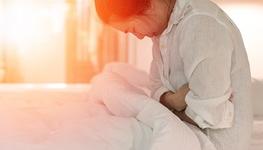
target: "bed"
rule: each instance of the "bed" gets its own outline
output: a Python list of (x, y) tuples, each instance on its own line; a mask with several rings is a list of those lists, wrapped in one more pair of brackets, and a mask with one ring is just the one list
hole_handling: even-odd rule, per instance
[[(57, 115), (64, 119), (71, 118), (71, 116), (69, 115), (81, 113), (83, 110), (78, 108), (79, 104), (77, 103), (82, 103), (88, 99), (88, 93), (90, 86), (86, 84), (76, 84), (72, 85), (60, 84), (0, 84), (0, 98), (1, 104), (0, 109), (4, 109), (8, 107), (4, 106), (12, 103), (18, 107), (25, 107), (29, 113), (37, 106), (44, 106), (39, 109), (46, 109), (46, 111), (55, 111), (52, 113), (56, 113), (55, 106), (64, 105), (64, 111), (69, 113), (60, 114), (61, 116)], [(46, 140), (45, 138), (49, 137), (56, 134), (56, 128), (67, 121), (61, 120), (60, 124), (56, 123), (49, 123), (49, 117), (43, 116), (43, 119), (48, 123), (44, 126), (42, 126), (41, 122), (34, 122), (34, 124), (38, 126), (38, 130), (36, 129), (30, 130), (31, 134), (40, 135), (34, 137), (33, 141), (37, 144)], [(251, 146), (250, 150), (263, 150), (263, 114), (259, 108), (255, 113), (254, 126)], [(70, 133), (71, 132), (75, 131), (76, 126), (72, 126), (77, 120), (71, 120), (72, 125)], [(263, 106), (260, 102), (254, 102), (255, 107)], [(0, 139), (0, 150), (8, 150), (4, 147), (1, 147), (2, 141), (4, 140)], [(29, 147), (33, 145), (23, 145), (24, 149), (30, 149)], [(257, 86), (253, 86), (253, 88), (260, 88), (257, 81)], [(26, 118), (31, 121), (37, 118)], [(20, 147), (17, 149), (22, 149), (20, 144), (16, 145)], [(81, 145), (73, 145), (75, 148)], [(22, 134), (29, 131), (24, 131), (20, 133)], [(5, 135), (11, 138), (12, 135)], [(49, 129), (47, 131), (46, 127), (47, 125)], [(38, 149), (36, 146), (32, 149)], [(72, 149), (73, 147), (68, 147), (68, 149)], [(35, 116), (39, 117), (40, 113)], [(261, 98), (257, 97), (257, 101)], [(1, 133), (5, 129), (0, 130)], [(78, 140), (84, 140), (82, 139), (75, 139)], [(45, 133), (46, 130), (48, 133)], [(12, 141), (9, 142), (12, 144)], [(3, 124), (0, 126), (4, 126)]]

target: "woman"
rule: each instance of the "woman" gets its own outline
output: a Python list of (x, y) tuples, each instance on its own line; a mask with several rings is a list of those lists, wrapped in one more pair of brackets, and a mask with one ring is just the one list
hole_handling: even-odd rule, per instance
[(227, 15), (215, 4), (208, 0), (95, 0), (97, 13), (103, 22), (125, 33), (130, 32), (140, 39), (142, 39), (146, 36), (153, 39), (153, 59), (150, 72), (151, 82), (151, 96), (173, 111), (181, 120), (197, 126), (208, 136), (218, 150), (244, 150), (248, 148), (251, 131), (252, 119), (250, 101), (250, 84), (251, 80), (249, 64), (245, 48), (239, 31), (235, 25)]

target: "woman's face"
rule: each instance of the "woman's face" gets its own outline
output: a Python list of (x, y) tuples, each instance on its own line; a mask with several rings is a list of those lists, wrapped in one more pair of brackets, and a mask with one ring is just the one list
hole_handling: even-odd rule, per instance
[(169, 6), (168, 8), (166, 3), (166, 5), (162, 3), (159, 2), (163, 2), (158, 0), (159, 1), (152, 0), (152, 7), (145, 11), (146, 12), (142, 15), (134, 16), (127, 19), (123, 21), (124, 20), (120, 21), (118, 20), (120, 19), (112, 17), (110, 22), (109, 25), (116, 29), (126, 33), (131, 33), (137, 37), (137, 38), (142, 39), (146, 36), (151, 38), (152, 37), (160, 35), (165, 29), (167, 25), (170, 14), (168, 13), (169, 11)]

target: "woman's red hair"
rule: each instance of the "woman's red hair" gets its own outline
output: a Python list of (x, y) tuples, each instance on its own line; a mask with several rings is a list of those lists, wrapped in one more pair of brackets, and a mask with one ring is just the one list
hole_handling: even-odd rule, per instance
[(137, 15), (143, 14), (144, 11), (148, 9), (150, 4), (150, 0), (95, 0), (96, 10), (99, 17), (104, 23), (109, 23), (110, 18), (113, 16), (115, 16), (123, 20), (124, 20), (132, 16)]

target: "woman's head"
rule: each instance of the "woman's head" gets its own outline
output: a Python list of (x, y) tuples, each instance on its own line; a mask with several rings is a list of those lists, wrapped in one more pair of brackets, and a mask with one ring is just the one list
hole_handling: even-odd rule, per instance
[(141, 39), (145, 36), (152, 37), (161, 34), (166, 27), (170, 15), (170, 11), (173, 7), (174, 3), (170, 3), (176, 0), (95, 0), (96, 8), (98, 15), (103, 22), (121, 31), (125, 32), (129, 32)]

